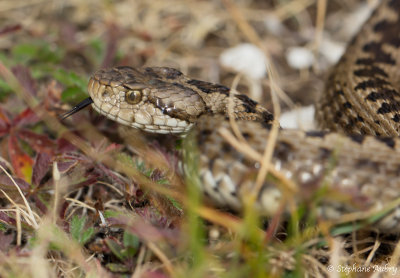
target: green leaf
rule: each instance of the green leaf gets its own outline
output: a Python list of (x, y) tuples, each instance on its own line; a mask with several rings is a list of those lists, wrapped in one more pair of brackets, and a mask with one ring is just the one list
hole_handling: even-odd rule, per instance
[(125, 231), (123, 235), (123, 243), (125, 247), (132, 247), (136, 249), (138, 248), (140, 243), (139, 238), (135, 235), (126, 231)]
[(139, 249), (136, 249), (132, 247), (128, 247), (126, 248), (124, 253), (125, 253), (127, 258), (133, 258), (136, 254), (138, 250)]
[(104, 52), (106, 47), (105, 44), (104, 40), (98, 39), (93, 39), (89, 44), (90, 46), (93, 50), (97, 56), (99, 56), (103, 55)]
[(177, 201), (174, 199), (168, 196), (166, 196), (168, 200), (172, 203), (173, 206), (179, 210), (181, 210), (182, 212), (183, 208), (182, 205)]
[(87, 94), (78, 87), (74, 87), (76, 86), (72, 87), (69, 87), (64, 90), (61, 96), (61, 98), (62, 102), (75, 103), (79, 102), (86, 98), (87, 98)]
[(2, 100), (6, 97), (12, 92), (11, 88), (4, 80), (0, 79), (0, 100)]
[(85, 230), (86, 218), (85, 216), (81, 217), (81, 218), (75, 215), (74, 215), (71, 220), (70, 225), (70, 231), (72, 238), (79, 242), (82, 245), (86, 243), (91, 239), (95, 232), (95, 228), (91, 227)]
[(38, 239), (36, 234), (33, 234), (32, 237), (31, 236), (28, 240), (29, 246), (33, 248), (34, 247), (36, 247), (38, 243)]
[(71, 83), (74, 85), (78, 86), (78, 87), (86, 89), (87, 83), (87, 78), (76, 74), (75, 72), (69, 72), (68, 75), (68, 77)]
[(103, 61), (105, 53), (106, 48), (106, 44), (104, 40), (99, 39), (95, 39), (90, 42), (89, 43), (89, 48), (85, 50), (86, 58), (87, 56), (93, 65), (99, 66), (101, 65), (101, 61)]
[(358, 223), (346, 223), (348, 224), (341, 225), (333, 228), (330, 233), (333, 236), (338, 236), (344, 234), (348, 234), (360, 229), (362, 226), (362, 224)]
[(83, 217), (81, 218), (75, 215), (74, 215), (71, 220), (70, 227), (70, 232), (73, 238), (77, 240), (79, 239), (81, 231), (82, 231), (85, 224), (85, 217)]
[(106, 242), (107, 245), (115, 256), (119, 258), (122, 262), (125, 258), (125, 255), (124, 255), (122, 246), (118, 244), (118, 243), (113, 240), (107, 239)]
[(128, 272), (129, 270), (130, 269), (126, 266), (122, 264), (113, 263), (110, 263), (106, 264), (106, 266), (110, 271), (115, 272), (120, 272), (118, 273), (124, 272)]
[(86, 91), (87, 83), (87, 77), (78, 75), (77, 74), (73, 72), (69, 72), (63, 69), (58, 69), (53, 73), (53, 77), (58, 81), (68, 87), (77, 87), (82, 90), (81, 91), (85, 92)]
[(63, 56), (64, 56), (64, 51), (60, 48), (56, 48), (52, 49), (50, 45), (46, 43), (45, 45), (40, 45), (38, 49), (38, 55), (35, 60), (37, 60), (41, 62), (45, 62), (53, 64), (55, 64), (61, 61)]
[(131, 156), (126, 153), (125, 153), (122, 152), (117, 154), (118, 160), (125, 164), (127, 164), (131, 166), (135, 166), (135, 163), (133, 161)]
[(47, 42), (39, 41), (34, 41), (36, 42), (21, 44), (17, 45), (12, 48), (12, 55), (15, 61), (18, 63), (28, 64), (30, 62), (40, 61), (41, 64), (46, 63), (50, 63), (54, 64), (60, 62), (63, 56), (63, 51), (59, 48), (52, 48)]
[(12, 55), (16, 61), (23, 63), (25, 63), (29, 60), (32, 59), (37, 56), (38, 48), (33, 44), (21, 44), (14, 46), (12, 49)]
[(81, 238), (80, 237), (80, 242), (82, 245), (87, 243), (93, 236), (95, 233), (95, 229), (92, 227), (89, 228), (83, 232)]
[(0, 223), (0, 231), (4, 232), (7, 231), (8, 228), (6, 224), (1, 222)]
[(105, 210), (107, 211), (104, 211), (104, 216), (105, 218), (116, 217), (122, 214), (121, 213), (121, 212), (109, 210)]
[(86, 219), (84, 216), (81, 218), (75, 215), (74, 215), (71, 220), (70, 225), (70, 232), (72, 237), (79, 242), (80, 242), (81, 236), (82, 233), (85, 225)]

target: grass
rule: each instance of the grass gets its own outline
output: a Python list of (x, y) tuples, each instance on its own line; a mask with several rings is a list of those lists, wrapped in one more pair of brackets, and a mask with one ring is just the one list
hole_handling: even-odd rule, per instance
[[(329, 68), (323, 58), (314, 68), (298, 71), (289, 67), (284, 59), (284, 49), (289, 46), (312, 44), (322, 39), (308, 35), (313, 28), (319, 1), (249, 1), (245, 3), (202, 1), (119, 1), (115, 3), (108, 1), (35, 2), (30, 5), (4, 0), (1, 5), (0, 52), (0, 272), (3, 277), (204, 277), (272, 277), (330, 276), (327, 265), (376, 265), (387, 259), (394, 266), (400, 253), (396, 238), (372, 233), (363, 234), (357, 231), (358, 225), (375, 221), (381, 214), (371, 213), (366, 220), (354, 224), (357, 214), (340, 225), (320, 221), (313, 213), (307, 214), (307, 208), (316, 206), (327, 192), (321, 190), (314, 195), (312, 205), (300, 204), (291, 208), (291, 216), (284, 223), (279, 213), (267, 222), (259, 217), (250, 202), (242, 216), (210, 207), (204, 204), (198, 189), (198, 164), (187, 163), (189, 175), (185, 178), (178, 175), (180, 150), (189, 148), (192, 162), (198, 161), (193, 141), (173, 142), (167, 138), (166, 143), (178, 148), (168, 148), (133, 131), (120, 130), (118, 125), (88, 109), (61, 124), (56, 117), (87, 96), (86, 85), (89, 75), (98, 68), (115, 65), (166, 65), (176, 67), (199, 79), (231, 85), (235, 73), (218, 65), (216, 61), (221, 51), (242, 42), (250, 42), (259, 46), (277, 66), (283, 90), (295, 100), (307, 105), (322, 88), (322, 77)], [(333, 33), (332, 18), (343, 15), (343, 10), (355, 9), (357, 1), (336, 1), (329, 1), (325, 25), (327, 32)], [(282, 180), (282, 187), (291, 192), (297, 186), (268, 167), (258, 178), (260, 183), (264, 178)], [(273, 16), (285, 31), (276, 35), (266, 27), (265, 19)], [(256, 160), (268, 159), (271, 150), (265, 154), (249, 153)], [(270, 88), (266, 82), (261, 85), (268, 101)], [(247, 92), (246, 84), (238, 83), (238, 91)], [(251, 153), (239, 140), (235, 145)], [(225, 131), (223, 136), (235, 142)], [(312, 92), (303, 99), (304, 91)], [(325, 26), (319, 21), (317, 30)]]

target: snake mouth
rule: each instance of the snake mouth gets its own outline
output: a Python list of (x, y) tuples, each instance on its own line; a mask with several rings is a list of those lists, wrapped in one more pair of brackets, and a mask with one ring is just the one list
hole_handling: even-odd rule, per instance
[(58, 117), (62, 120), (63, 120), (81, 110), (89, 105), (93, 103), (93, 101), (91, 97), (88, 97), (79, 103), (70, 110), (63, 114)]

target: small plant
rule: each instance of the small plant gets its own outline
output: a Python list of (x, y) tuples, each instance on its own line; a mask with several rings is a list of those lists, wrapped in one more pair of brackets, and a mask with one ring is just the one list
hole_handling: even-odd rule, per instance
[(114, 272), (127, 272), (133, 269), (134, 265), (135, 257), (139, 249), (139, 245), (140, 243), (138, 237), (126, 231), (125, 231), (123, 235), (122, 243), (114, 239), (110, 238), (106, 240), (107, 247), (111, 250), (112, 254), (116, 256), (121, 263), (107, 263), (107, 268)]
[(85, 229), (86, 222), (86, 218), (85, 216), (81, 217), (74, 215), (70, 223), (70, 228), (69, 230), (72, 237), (74, 239), (80, 243), (82, 246), (86, 243), (93, 237), (95, 233), (95, 229), (92, 227)]

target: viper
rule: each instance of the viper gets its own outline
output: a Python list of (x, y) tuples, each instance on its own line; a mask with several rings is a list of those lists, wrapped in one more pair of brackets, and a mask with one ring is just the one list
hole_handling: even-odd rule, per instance
[[(316, 104), (316, 119), (322, 130), (310, 132), (280, 129), (276, 138), (269, 169), (271, 174), (264, 178), (258, 187), (256, 181), (257, 173), (264, 162), (261, 155), (270, 141), (271, 126), (274, 120), (273, 114), (245, 95), (235, 94), (225, 86), (189, 78), (176, 69), (163, 67), (143, 68), (119, 67), (98, 70), (90, 79), (88, 86), (89, 97), (62, 116), (65, 118), (91, 104), (93, 108), (111, 120), (148, 132), (182, 134), (193, 132), (198, 146), (200, 157), (199, 173), (201, 191), (219, 206), (224, 206), (237, 210), (243, 209), (243, 199), (249, 192), (256, 193), (255, 206), (261, 214), (272, 215), (280, 209), (286, 201), (285, 184), (295, 185), (294, 199), (299, 202), (308, 201), (319, 189), (325, 192), (318, 205), (318, 213), (322, 218), (335, 220), (348, 213), (383, 212), (382, 217), (378, 218), (375, 227), (384, 233), (400, 233), (400, 142), (398, 138), (400, 126), (400, 0), (384, 0), (376, 9), (349, 45), (344, 55), (333, 69), (326, 83), (326, 89)], [(232, 140), (222, 134), (233, 130), (240, 130), (239, 139)], [(240, 144), (248, 146), (250, 151), (240, 150)]]

